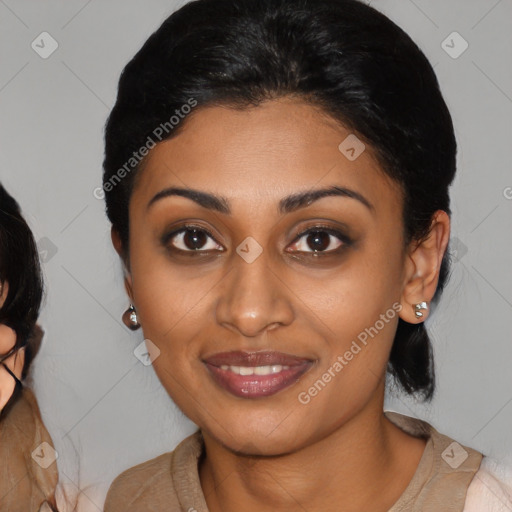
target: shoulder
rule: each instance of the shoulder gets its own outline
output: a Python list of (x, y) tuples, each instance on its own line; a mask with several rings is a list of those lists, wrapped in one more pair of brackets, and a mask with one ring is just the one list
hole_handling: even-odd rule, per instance
[(34, 394), (30, 388), (24, 387), (5, 417), (0, 424), (0, 430), (2, 430), (2, 435), (10, 439), (10, 445), (16, 445), (19, 452), (26, 452), (29, 454), (40, 445), (44, 441), (53, 446), (51, 438), (43, 422), (36, 398)]
[(13, 404), (5, 418), (0, 423), (0, 437), (4, 437), (8, 441), (0, 444), (0, 510), (32, 510), (34, 502), (40, 502), (53, 496), (58, 480), (58, 472), (52, 439), (42, 420), (35, 396), (29, 388), (24, 387), (21, 394)]
[(9, 428), (18, 433), (30, 433), (35, 430), (36, 420), (40, 414), (36, 399), (32, 391), (27, 387), (23, 387), (19, 395), (14, 402), (9, 408), (4, 420), (2, 422), (3, 428)]
[(171, 464), (173, 452), (168, 452), (130, 468), (123, 472), (115, 478), (110, 487), (107, 494), (104, 509), (105, 512), (116, 512), (119, 510), (137, 510), (133, 507), (140, 505), (140, 511), (144, 510), (145, 504), (150, 491), (156, 499), (159, 494), (165, 493), (168, 496), (172, 496), (174, 492), (171, 476)]
[(134, 512), (141, 512), (167, 510), (181, 510), (174, 478), (177, 472), (176, 463), (176, 457), (185, 453), (190, 453), (193, 457), (187, 467), (187, 471), (197, 471), (197, 463), (194, 468), (193, 461), (198, 461), (193, 452), (198, 445), (198, 432), (184, 439), (173, 451), (165, 453), (147, 461), (127, 469), (115, 478), (110, 487), (107, 494), (104, 507), (104, 512), (116, 512), (120, 510)]
[(464, 512), (503, 512), (512, 510), (512, 465), (485, 455), (479, 469), (472, 480), (468, 489)]

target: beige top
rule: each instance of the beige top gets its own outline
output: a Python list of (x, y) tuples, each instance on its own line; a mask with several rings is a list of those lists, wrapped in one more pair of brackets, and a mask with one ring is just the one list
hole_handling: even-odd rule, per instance
[(28, 388), (24, 387), (19, 398), (12, 406), (8, 414), (0, 422), (0, 512), (34, 512), (50, 510), (45, 503), (46, 499), (51, 500), (58, 481), (58, 472), (52, 440), (42, 421), (36, 399), (32, 391)]
[[(179, 444), (173, 452), (169, 452), (126, 470), (114, 480), (108, 492), (103, 512), (208, 512), (198, 473), (198, 460), (204, 448), (201, 432), (198, 430)], [(388, 512), (462, 512), (468, 487), (479, 468), (483, 456), (480, 452), (456, 443), (453, 439), (441, 434), (429, 424), (421, 420), (390, 411), (385, 411), (386, 417), (404, 431), (418, 437), (427, 438), (427, 443), (416, 471), (404, 492)]]

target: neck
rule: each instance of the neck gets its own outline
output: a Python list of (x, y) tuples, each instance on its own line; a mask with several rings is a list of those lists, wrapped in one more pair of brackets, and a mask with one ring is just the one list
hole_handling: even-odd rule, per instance
[(233, 512), (242, 509), (247, 512), (322, 510), (326, 512), (335, 511), (354, 512), (362, 510), (388, 511), (404, 491), (415, 472), (425, 446), (425, 441), (408, 435), (389, 421), (383, 414), (383, 391), (377, 403), (370, 404), (329, 435), (293, 453), (272, 457), (249, 457), (232, 452), (203, 431), (206, 457), (200, 462), (199, 473), (202, 487), (210, 512)]

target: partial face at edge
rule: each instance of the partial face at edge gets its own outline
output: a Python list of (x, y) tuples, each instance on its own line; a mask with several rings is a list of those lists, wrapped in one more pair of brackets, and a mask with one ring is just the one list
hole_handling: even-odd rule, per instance
[[(382, 382), (399, 316), (392, 305), (400, 302), (406, 278), (406, 259), (403, 245), (402, 200), (399, 188), (382, 173), (368, 148), (352, 162), (337, 147), (351, 133), (322, 115), (316, 108), (296, 100), (285, 99), (268, 102), (257, 108), (241, 111), (218, 107), (203, 108), (188, 119), (180, 134), (152, 148), (132, 195), (130, 206), (130, 272), (127, 284), (146, 337), (161, 350), (153, 365), (165, 389), (189, 418), (225, 445), (237, 450), (252, 444), (267, 454), (285, 453), (323, 438), (349, 420), (382, 391)], [(284, 389), (265, 397), (241, 398), (223, 388), (212, 377), (204, 362), (212, 355), (232, 351), (278, 351), (312, 361), (305, 374)], [(387, 320), (357, 353), (314, 397), (307, 391), (353, 346), (353, 342), (387, 313)], [(302, 208), (280, 214), (278, 207), (283, 197), (335, 186), (357, 193), (361, 200), (346, 196), (323, 197)], [(169, 187), (194, 189), (226, 198), (232, 214), (207, 209), (188, 198), (175, 195), (153, 199)], [(248, 236), (255, 241), (250, 250), (262, 249), (261, 254), (249, 263), (236, 250)], [(175, 233), (186, 224), (191, 224), (200, 232)], [(321, 233), (298, 236), (310, 228)]]
[[(14, 391), (16, 382), (12, 376), (8, 373), (4, 367), (0, 364), (0, 411), (6, 406)], [(0, 324), (0, 359), (13, 348), (16, 342), (16, 334), (14, 330), (6, 325)], [(20, 380), (24, 363), (24, 348), (22, 348), (13, 355), (2, 361)], [(6, 281), (0, 288), (0, 309), (3, 305), (8, 294), (8, 284)]]

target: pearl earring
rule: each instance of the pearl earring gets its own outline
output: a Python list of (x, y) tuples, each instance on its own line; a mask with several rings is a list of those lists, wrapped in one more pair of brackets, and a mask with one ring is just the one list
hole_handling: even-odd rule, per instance
[(421, 310), (427, 310), (428, 308), (427, 302), (423, 301), (419, 303), (418, 303), (413, 306), (415, 313), (416, 318), (420, 318), (423, 317), (423, 314)]
[(140, 328), (141, 324), (139, 323), (136, 310), (132, 303), (129, 307), (125, 312), (122, 317), (123, 322), (129, 329), (134, 331)]

